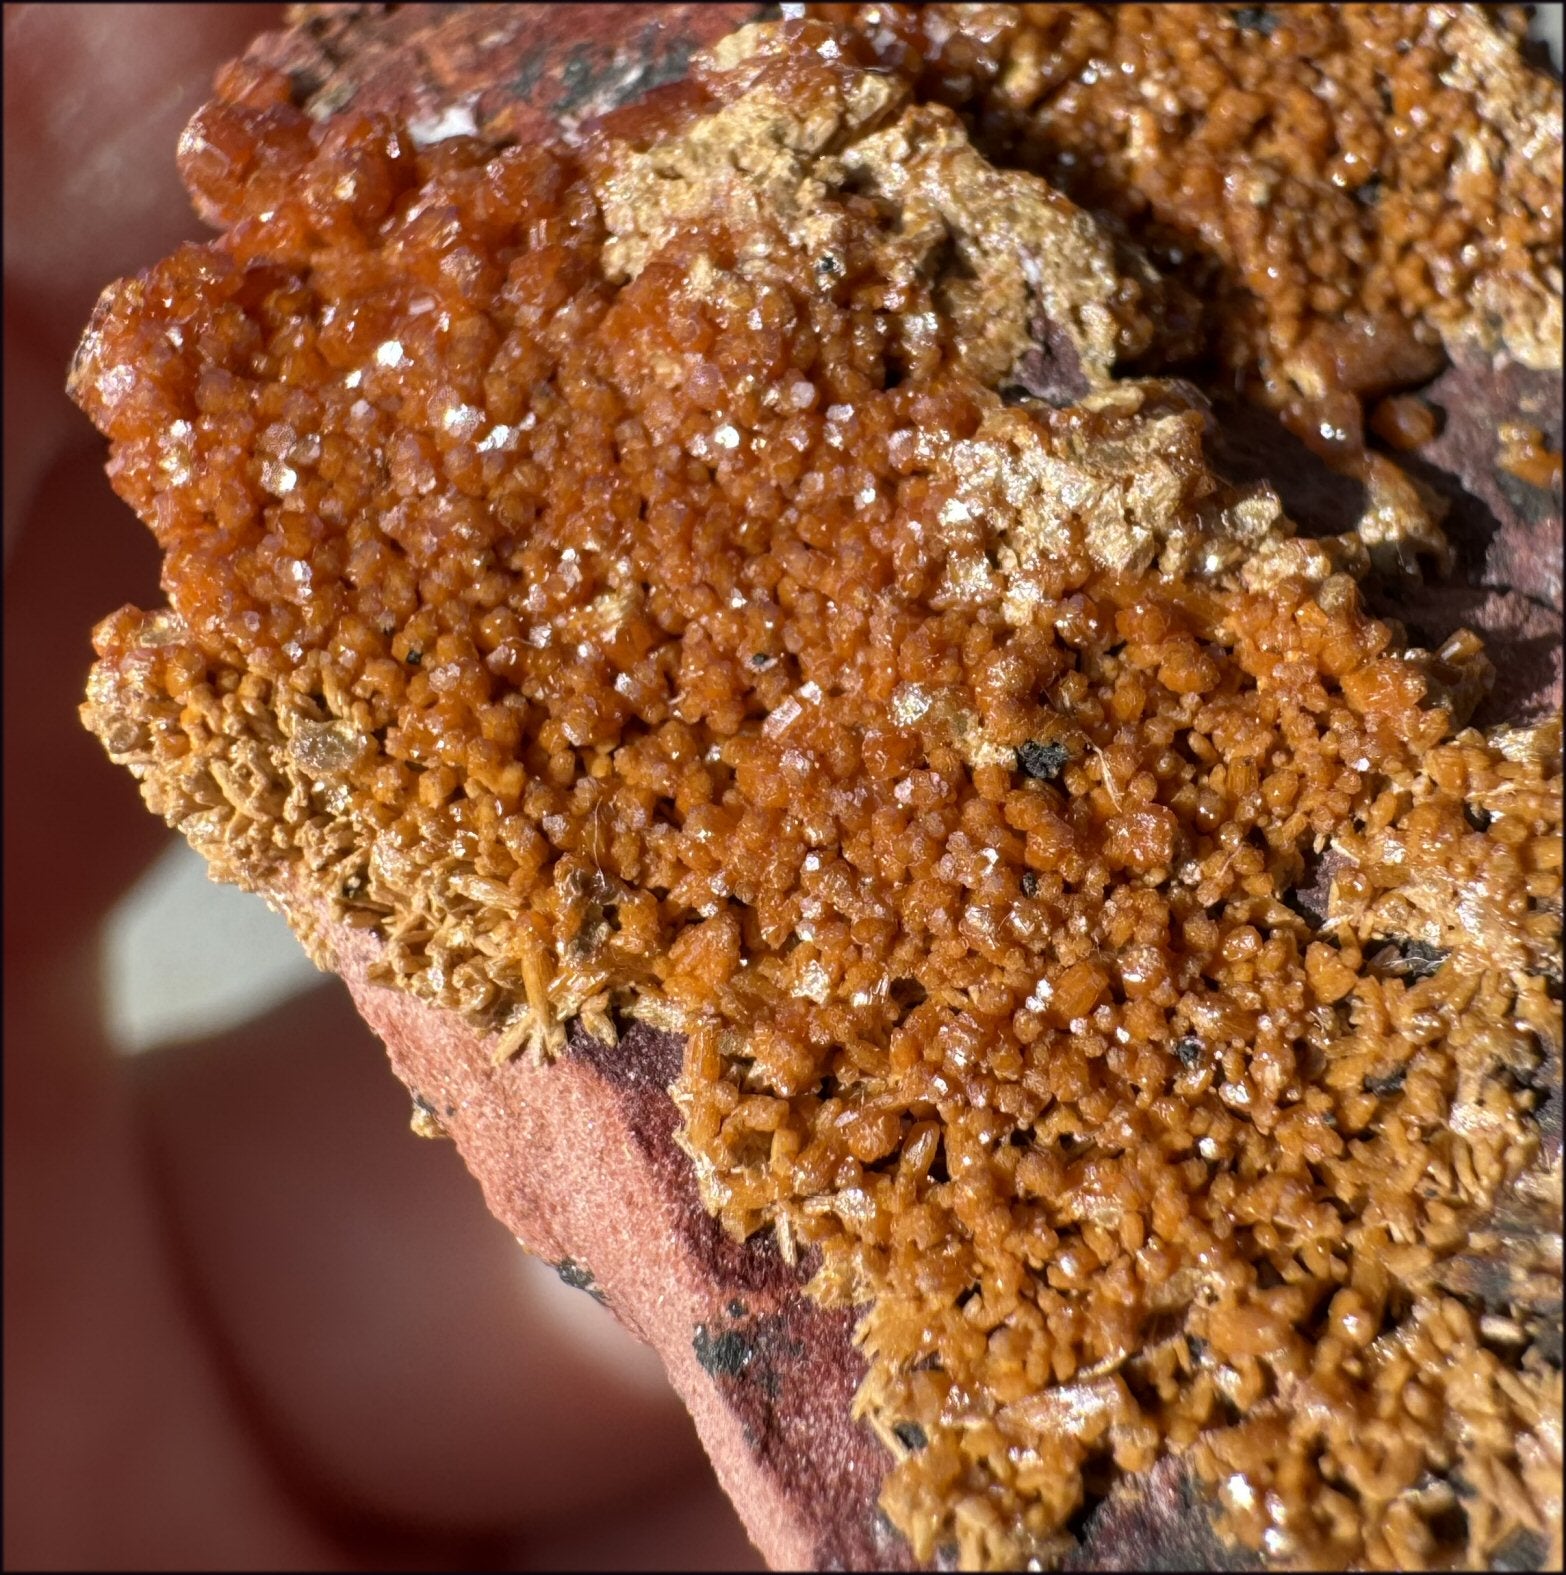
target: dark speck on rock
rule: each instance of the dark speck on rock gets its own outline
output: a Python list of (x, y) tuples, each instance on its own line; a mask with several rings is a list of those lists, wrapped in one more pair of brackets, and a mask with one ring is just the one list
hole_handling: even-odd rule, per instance
[(721, 1375), (732, 1377), (740, 1377), (754, 1357), (754, 1345), (746, 1336), (734, 1331), (724, 1331), (715, 1334), (703, 1323), (695, 1328), (692, 1344), (697, 1360), (705, 1371), (715, 1377)]
[(1065, 746), (1057, 741), (1038, 742), (1030, 741), (1020, 746), (1016, 752), (1018, 769), (1028, 776), (1037, 780), (1050, 781), (1057, 777), (1069, 758), (1069, 754)]
[(1003, 402), (1020, 403), (1018, 395), (1043, 401), (1059, 408), (1074, 404), (1091, 386), (1075, 344), (1059, 323), (1036, 309), (1030, 320), (1030, 346), (1019, 358), (1012, 370), (1017, 389), (1002, 391)]
[(583, 1290), (601, 1305), (607, 1305), (607, 1300), (603, 1293), (597, 1286), (594, 1276), (588, 1267), (567, 1256), (554, 1265), (557, 1274), (563, 1283), (575, 1289)]
[(1383, 183), (1380, 175), (1372, 175), (1352, 192), (1354, 202), (1365, 207), (1376, 206), (1380, 199)]
[(1536, 1571), (1546, 1568), (1547, 1546), (1543, 1538), (1536, 1533), (1525, 1528), (1521, 1528), (1508, 1537), (1493, 1553), (1490, 1567), (1497, 1571)]
[(1234, 15), (1235, 24), (1243, 31), (1257, 33), (1264, 37), (1271, 37), (1276, 28), (1277, 19), (1271, 8), (1263, 6), (1245, 6), (1239, 8)]
[(905, 1448), (915, 1452), (924, 1449), (928, 1442), (925, 1432), (917, 1422), (905, 1421), (894, 1425), (893, 1431)]
[(1203, 1048), (1200, 1040), (1193, 1036), (1185, 1036), (1176, 1042), (1173, 1048), (1176, 1056), (1184, 1067), (1188, 1069), (1195, 1067), (1202, 1060)]
[(1531, 1350), (1551, 1367), (1559, 1371), (1563, 1364), (1563, 1342), (1562, 1331), (1559, 1323), (1546, 1321), (1535, 1329)]
[(1406, 1078), (1407, 1067), (1399, 1066), (1384, 1074), (1367, 1076), (1364, 1080), (1364, 1087), (1366, 1091), (1379, 1096), (1387, 1096), (1401, 1089)]

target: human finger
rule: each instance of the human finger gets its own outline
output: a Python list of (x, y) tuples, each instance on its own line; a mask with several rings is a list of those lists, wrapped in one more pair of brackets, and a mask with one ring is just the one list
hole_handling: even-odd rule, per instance
[(481, 1208), (474, 1185), (451, 1144), (418, 1141), (408, 1130), (409, 1100), (342, 987), (335, 982), (217, 1039), (159, 1051), (134, 1063), (141, 1113), (172, 1230), (207, 1321), (263, 1434), (272, 1439), (291, 1478), (327, 1494), (332, 1509), (428, 1532), (505, 1532), (597, 1508), (620, 1494), (650, 1493), (703, 1463), (699, 1443), (657, 1360), (580, 1292), (568, 1291)]
[(253, 5), (12, 5), (5, 14), (5, 270), (7, 291), (47, 333), (72, 335), (79, 330), (102, 287), (113, 278), (145, 266), (199, 230), (173, 159), (178, 135), (194, 110), (210, 94), (215, 67), (240, 52), (253, 35), (277, 24), (279, 7)]
[[(24, 512), (41, 479), (82, 424), (63, 392), (69, 357), (99, 292), (112, 279), (138, 270), (201, 230), (178, 178), (173, 153), (181, 127), (210, 91), (213, 72), (256, 32), (277, 23), (277, 7), (242, 5), (96, 5), (8, 5), (4, 18), (4, 260), (6, 303), (5, 429), (6, 453), (4, 536), (7, 558)], [(95, 524), (105, 530), (130, 524), (119, 509)]]

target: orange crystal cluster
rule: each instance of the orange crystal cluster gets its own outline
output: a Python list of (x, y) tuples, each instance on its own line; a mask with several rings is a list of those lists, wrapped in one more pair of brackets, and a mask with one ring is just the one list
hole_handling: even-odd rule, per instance
[(961, 109), (990, 157), (1036, 171), (1083, 205), (1125, 226), (1166, 270), (1192, 286), (1223, 372), (1260, 397), (1325, 454), (1352, 455), (1364, 444), (1360, 399), (1425, 379), (1441, 367), (1443, 341), (1473, 340), (1542, 368), (1561, 366), (1561, 90), (1559, 80), (1522, 60), (1526, 8), (1428, 5), (826, 4), (806, 8), (857, 29), (884, 63), (916, 81), (920, 94)]

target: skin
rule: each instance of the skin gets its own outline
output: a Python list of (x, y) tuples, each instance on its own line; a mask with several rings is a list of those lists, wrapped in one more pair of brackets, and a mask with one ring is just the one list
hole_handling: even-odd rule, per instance
[(5, 1100), (4, 1559), (9, 1568), (760, 1568), (657, 1362), (586, 1298), (563, 1288), (490, 1218), (452, 1148), (408, 1135), (408, 1101), (335, 979), (233, 1033), (130, 1060), (116, 1055), (100, 1022), (98, 937), (102, 916), (170, 839), (77, 721), (93, 622), (126, 601), (157, 606), (157, 551), (103, 478), (103, 443), (62, 394), (69, 357), (99, 288), (201, 232), (174, 174), (174, 141), (219, 64), (278, 18), (270, 6), (17, 6), (5, 8)]

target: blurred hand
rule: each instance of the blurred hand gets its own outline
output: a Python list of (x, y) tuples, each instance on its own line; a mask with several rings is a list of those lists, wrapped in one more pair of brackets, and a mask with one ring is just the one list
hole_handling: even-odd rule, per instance
[(62, 394), (68, 359), (100, 288), (198, 232), (174, 171), (175, 138), (221, 63), (279, 17), (267, 6), (7, 6), (5, 13), (5, 1463), (7, 1567), (108, 1568), (759, 1567), (658, 1364), (594, 1305), (521, 1256), (447, 1145), (420, 1143), (407, 1132), (408, 1101), (335, 980), (232, 1035), (131, 1060), (115, 1056), (101, 1024), (98, 937), (104, 913), (169, 839), (77, 721), (94, 621), (126, 602), (158, 606), (156, 549), (102, 477), (103, 444)]

